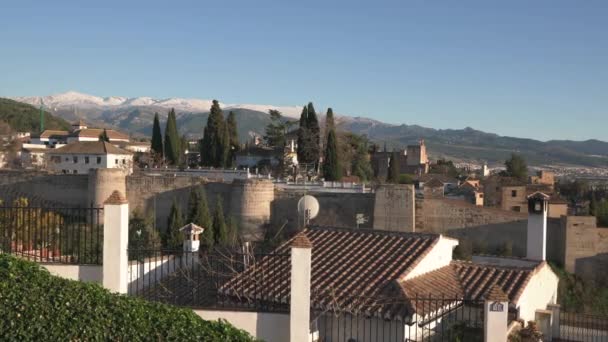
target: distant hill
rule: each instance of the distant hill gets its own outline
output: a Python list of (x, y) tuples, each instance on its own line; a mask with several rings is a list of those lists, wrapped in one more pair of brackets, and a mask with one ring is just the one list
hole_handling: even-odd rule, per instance
[(480, 131), (469, 127), (462, 129), (437, 129), (427, 128), (415, 125), (391, 125), (368, 119), (358, 118), (341, 118), (339, 125), (342, 129), (365, 135), (382, 146), (386, 143), (389, 149), (415, 143), (424, 138), (432, 158), (440, 158), (444, 157), (458, 161), (495, 163), (504, 161), (512, 153), (517, 153), (523, 155), (531, 165), (573, 165), (599, 167), (608, 166), (608, 143), (596, 140), (580, 141), (566, 141), (556, 140), (544, 142), (532, 139), (508, 137)]
[[(436, 129), (413, 125), (392, 125), (368, 118), (344, 116), (337, 116), (338, 127), (344, 130), (366, 135), (381, 147), (386, 144), (389, 149), (401, 148), (425, 138), (431, 159), (445, 158), (460, 162), (500, 164), (513, 153), (522, 154), (532, 166), (550, 165), (554, 166), (561, 165), (592, 167), (608, 167), (608, 143), (597, 140), (578, 141), (556, 140), (544, 142), (530, 139), (501, 136), (473, 129), (469, 127), (462, 129)], [(194, 138), (201, 137), (208, 116), (209, 100), (174, 98), (167, 99), (112, 97), (104, 98), (73, 92), (42, 97), (15, 98), (16, 100), (34, 104), (44, 101), (55, 115), (71, 122), (82, 118), (90, 127), (101, 127), (114, 128), (131, 133), (134, 137), (141, 136), (150, 137), (155, 112), (159, 113), (163, 130), (169, 108), (174, 107), (177, 113), (177, 122), (180, 132)], [(253, 135), (263, 135), (265, 127), (270, 121), (267, 109), (278, 109), (286, 113), (288, 118), (297, 118), (300, 111), (299, 107), (278, 107), (270, 105), (223, 105), (222, 106), (225, 116), (231, 110), (235, 112), (238, 124), (239, 138), (242, 142), (246, 141)], [(37, 109), (34, 122), (37, 130)]]
[[(8, 123), (12, 130), (18, 132), (38, 132), (40, 127), (40, 113), (39, 109), (27, 104), (4, 98), (0, 98), (0, 121)], [(69, 130), (71, 125), (63, 119), (54, 116), (48, 112), (44, 111), (44, 124), (46, 129)]]

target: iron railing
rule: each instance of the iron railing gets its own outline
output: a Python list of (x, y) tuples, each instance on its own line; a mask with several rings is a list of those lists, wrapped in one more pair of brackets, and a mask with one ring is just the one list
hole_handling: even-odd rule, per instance
[(364, 307), (355, 304), (356, 310), (346, 307), (338, 307), (322, 303), (332, 303), (325, 298), (315, 298), (321, 302), (313, 300), (311, 304), (313, 308), (311, 331), (313, 336), (312, 341), (326, 342), (337, 341), (370, 341), (374, 342), (387, 341), (468, 341), (475, 342), (484, 340), (483, 328), (484, 324), (483, 300), (472, 300), (439, 296), (422, 296), (416, 295), (407, 299), (402, 296), (389, 296), (375, 297), (371, 302), (369, 298), (354, 296), (346, 303), (369, 303)]
[(560, 311), (559, 318), (559, 340), (561, 341), (608, 342), (608, 316), (593, 315), (589, 314), (570, 312), (564, 311)]
[(91, 207), (87, 208), (76, 208), (49, 206), (38, 206), (30, 205), (25, 201), (18, 201), (9, 206), (7, 205), (0, 206), (0, 251), (16, 255), (36, 262), (78, 264), (94, 264), (98, 265), (102, 263), (103, 229), (102, 221), (104, 209)]
[[(186, 252), (182, 250), (154, 249), (128, 249), (130, 263), (128, 269), (129, 293), (149, 300), (195, 308), (220, 308), (269, 312), (289, 312), (288, 298), (278, 298), (267, 290), (288, 284), (288, 273), (282, 277), (268, 277), (267, 273), (278, 273), (285, 265), (289, 265), (290, 256), (286, 254), (278, 254), (246, 253), (221, 250)], [(244, 286), (234, 280), (246, 278), (255, 286)], [(261, 264), (264, 270), (259, 271)]]

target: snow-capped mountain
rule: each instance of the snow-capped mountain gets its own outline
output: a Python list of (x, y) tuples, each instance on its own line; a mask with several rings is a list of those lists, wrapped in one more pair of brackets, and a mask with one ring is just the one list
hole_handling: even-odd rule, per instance
[[(174, 108), (179, 111), (194, 112), (208, 112), (211, 106), (213, 100), (199, 99), (178, 98), (156, 99), (149, 97), (142, 97), (130, 98), (117, 96), (109, 97), (102, 97), (81, 93), (74, 91), (48, 96), (18, 97), (12, 99), (37, 106), (43, 101), (45, 107), (55, 110), (65, 108), (83, 108), (124, 107), (133, 107), (152, 106), (166, 108)], [(246, 109), (263, 112), (267, 113), (269, 109), (279, 110), (284, 116), (296, 118), (300, 116), (301, 107), (295, 106), (282, 106), (247, 104), (220, 104), (224, 110), (237, 109)]]

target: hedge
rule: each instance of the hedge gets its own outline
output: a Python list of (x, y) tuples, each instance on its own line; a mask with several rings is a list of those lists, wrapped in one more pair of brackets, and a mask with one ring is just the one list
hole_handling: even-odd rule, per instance
[(137, 298), (111, 293), (97, 284), (74, 281), (50, 275), (48, 271), (35, 263), (23, 260), (4, 254), (0, 254), (0, 340), (21, 341), (101, 341), (105, 340), (118, 341), (255, 341), (248, 333), (233, 327), (224, 321), (215, 322), (203, 320), (192, 311), (158, 303), (150, 302)]

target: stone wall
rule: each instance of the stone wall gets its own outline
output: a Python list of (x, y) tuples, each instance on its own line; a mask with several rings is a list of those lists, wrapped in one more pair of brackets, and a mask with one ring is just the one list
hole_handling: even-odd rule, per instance
[(413, 185), (381, 185), (376, 190), (373, 217), (374, 217), (373, 228), (381, 230), (398, 231), (413, 232), (415, 229), (415, 191)]
[(89, 205), (88, 188), (88, 179), (87, 175), (52, 175), (45, 172), (25, 171), (14, 171), (2, 170), (0, 173), (0, 197), (6, 200), (18, 197), (27, 197), (36, 202), (49, 202), (55, 204), (60, 204), (78, 206)]
[(461, 200), (445, 199), (416, 199), (416, 231), (421, 232), (444, 233), (451, 229), (475, 227), (486, 225), (495, 224), (507, 223), (527, 220), (527, 214), (477, 206)]
[(193, 187), (198, 186), (203, 186), (206, 194), (210, 210), (214, 209), (220, 195), (222, 198), (222, 204), (226, 213), (230, 215), (231, 184), (225, 183), (207, 183), (206, 178), (200, 177), (189, 177), (165, 175), (161, 176), (154, 176), (139, 175), (127, 177), (126, 188), (127, 198), (129, 201), (131, 210), (138, 210), (144, 213), (152, 213), (156, 212), (156, 226), (163, 231), (167, 225), (167, 219), (174, 199), (182, 209), (182, 213), (186, 212), (190, 193)]
[[(360, 228), (372, 228), (374, 220), (374, 194), (370, 193), (341, 193), (319, 192), (307, 192), (308, 195), (312, 195), (319, 201), (320, 207), (319, 215), (315, 219), (311, 220), (311, 225), (317, 225), (341, 227), (357, 227), (356, 218), (357, 214), (362, 214), (368, 221), (360, 225)], [(305, 194), (301, 191), (293, 191), (275, 190), (275, 197), (272, 203), (271, 214), (271, 222), (273, 226), (279, 228), (284, 226), (284, 229), (295, 229), (302, 226), (303, 218), (298, 216), (297, 209), (298, 200)]]

